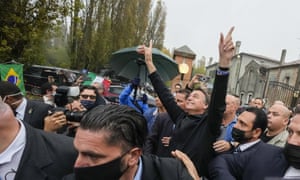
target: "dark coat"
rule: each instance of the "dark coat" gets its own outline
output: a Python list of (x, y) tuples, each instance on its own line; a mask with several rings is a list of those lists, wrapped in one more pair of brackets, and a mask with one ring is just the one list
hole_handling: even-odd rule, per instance
[(208, 112), (200, 115), (188, 115), (175, 103), (174, 97), (156, 72), (149, 75), (154, 88), (172, 120), (176, 125), (170, 144), (170, 150), (178, 149), (182, 151), (188, 155), (191, 159), (197, 168), (198, 172), (201, 176), (208, 176), (208, 164), (215, 154), (214, 150), (212, 145), (220, 134), (220, 127), (223, 113), (225, 109), (225, 99), (228, 79), (229, 75), (215, 75), (214, 88), (211, 95), (211, 101), (209, 105)]
[(146, 142), (143, 149), (144, 150), (144, 154), (154, 154), (160, 157), (168, 157), (170, 156), (169, 152), (170, 154), (169, 146), (164, 146), (162, 143), (161, 139), (164, 137), (170, 137), (172, 136), (174, 123), (173, 122), (168, 114), (169, 113), (159, 113), (156, 118), (154, 124), (152, 128), (152, 132), (147, 136)]
[[(189, 174), (187, 170), (183, 164), (178, 160), (174, 158), (162, 158), (152, 155), (143, 155), (141, 156), (142, 160), (142, 175), (141, 180), (193, 180), (193, 179)], [(71, 174), (64, 177), (63, 180), (75, 180), (75, 174)], [(91, 180), (95, 180), (93, 179), (88, 179)], [(94, 179), (97, 180), (99, 179)]]
[(61, 180), (62, 177), (67, 174), (72, 173), (74, 164), (77, 156), (77, 153), (73, 145), (73, 138), (68, 137), (63, 135), (59, 135), (54, 133), (49, 133), (33, 128), (25, 123), (24, 123), (26, 131), (26, 144), (17, 172), (15, 176), (15, 180)]
[(44, 119), (49, 113), (49, 109), (50, 111), (53, 107), (52, 106), (39, 101), (29, 100), (27, 98), (27, 103), (26, 107), (23, 121), (38, 129), (43, 129), (44, 127)]
[(284, 174), (288, 166), (288, 164), (282, 152), (283, 150), (282, 148), (267, 144), (261, 141), (242, 152), (236, 154), (230, 153), (225, 154), (221, 154), (211, 161), (209, 165), (209, 171), (211, 179), (216, 180), (229, 180), (233, 179), (244, 180), (262, 180), (266, 177), (282, 177)]
[(143, 165), (142, 180), (192, 180), (192, 178), (183, 164), (178, 160), (174, 158), (160, 158), (156, 156), (150, 155), (143, 155), (142, 158)]

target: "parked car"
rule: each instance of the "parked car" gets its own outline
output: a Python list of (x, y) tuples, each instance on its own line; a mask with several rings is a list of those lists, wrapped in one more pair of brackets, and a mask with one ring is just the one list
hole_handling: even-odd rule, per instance
[(125, 87), (126, 86), (120, 85), (110, 85), (109, 90), (107, 93), (108, 94), (104, 97), (109, 101), (115, 103), (119, 103), (119, 96)]
[(73, 83), (80, 74), (80, 73), (81, 72), (57, 67), (45, 66), (37, 65), (33, 65), (26, 69), (25, 69), (23, 74), (25, 87), (26, 91), (30, 92), (35, 95), (39, 95), (41, 94), (40, 87), (45, 83), (50, 81), (54, 81), (56, 84), (61, 85), (69, 85)]
[[(108, 101), (115, 103), (119, 103), (119, 96), (126, 86), (127, 84), (123, 85), (111, 85), (107, 94), (105, 97)], [(148, 93), (146, 93), (148, 98), (148, 102), (146, 102), (150, 105), (148, 106), (155, 106), (155, 98), (151, 95)]]

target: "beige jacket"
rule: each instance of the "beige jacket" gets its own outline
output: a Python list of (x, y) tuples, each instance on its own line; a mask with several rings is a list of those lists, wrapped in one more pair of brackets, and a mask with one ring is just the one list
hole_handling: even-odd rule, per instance
[(269, 141), (268, 140), (267, 144), (271, 144), (279, 147), (284, 147), (286, 143), (288, 136), (288, 132), (289, 131), (285, 130), (283, 131), (274, 137)]

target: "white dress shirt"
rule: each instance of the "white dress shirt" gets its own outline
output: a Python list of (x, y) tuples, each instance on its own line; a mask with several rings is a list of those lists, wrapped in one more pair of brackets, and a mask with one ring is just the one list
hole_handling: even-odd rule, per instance
[(22, 122), (20, 121), (19, 120), (20, 127), (19, 131), (17, 135), (10, 145), (1, 153), (0, 154), (0, 179), (3, 180), (13, 180), (17, 171), (26, 143), (26, 130)]

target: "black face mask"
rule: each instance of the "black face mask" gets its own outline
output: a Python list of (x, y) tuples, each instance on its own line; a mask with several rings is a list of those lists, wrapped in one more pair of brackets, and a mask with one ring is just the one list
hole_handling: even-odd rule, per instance
[(235, 141), (240, 143), (241, 144), (245, 143), (252, 138), (250, 137), (246, 137), (245, 135), (246, 131), (243, 131), (234, 127), (233, 128), (231, 133), (232, 135), (232, 137)]
[(125, 170), (121, 171), (121, 160), (123, 156), (120, 157), (104, 164), (99, 165), (90, 167), (86, 167), (74, 168), (74, 169), (76, 180), (118, 180), (123, 174), (127, 169), (127, 167)]
[(300, 146), (295, 145), (287, 143), (284, 148), (284, 154), (287, 160), (290, 165), (297, 169), (300, 169)]

